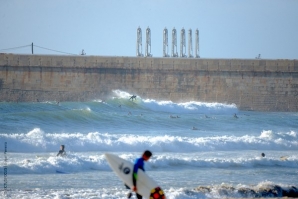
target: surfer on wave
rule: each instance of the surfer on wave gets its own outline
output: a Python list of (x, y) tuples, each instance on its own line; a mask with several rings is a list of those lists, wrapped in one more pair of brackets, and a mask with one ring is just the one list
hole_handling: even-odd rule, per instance
[(136, 95), (132, 95), (129, 100), (133, 101), (134, 99), (135, 101), (137, 96)]

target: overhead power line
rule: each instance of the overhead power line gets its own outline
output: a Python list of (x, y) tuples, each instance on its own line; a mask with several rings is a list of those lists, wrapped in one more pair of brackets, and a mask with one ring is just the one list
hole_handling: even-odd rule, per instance
[(0, 49), (0, 53), (2, 51), (7, 51), (14, 50), (27, 47), (31, 47), (32, 53), (33, 55), (33, 47), (41, 48), (42, 49), (51, 51), (65, 54), (72, 55), (77, 55), (79, 54), (70, 53), (61, 51), (48, 48), (36, 45), (35, 46), (32, 42), (32, 44), (22, 46), (10, 48), (2, 49)]
[(33, 46), (43, 49), (55, 52), (57, 52), (65, 54), (73, 55), (77, 55), (78, 54), (69, 53), (61, 51), (51, 49), (44, 47), (39, 46), (37, 45), (33, 45)]
[(30, 45), (32, 44), (28, 45), (16, 47), (3, 49), (0, 49), (0, 51), (5, 51), (18, 49), (27, 47), (32, 46)]

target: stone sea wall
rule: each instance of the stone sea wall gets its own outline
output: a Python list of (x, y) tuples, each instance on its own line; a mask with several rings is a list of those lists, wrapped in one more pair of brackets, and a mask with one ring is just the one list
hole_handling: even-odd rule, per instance
[(118, 89), (137, 95), (143, 98), (149, 98), (159, 100), (171, 100), (175, 102), (199, 101), (206, 102), (235, 103), (240, 110), (271, 111), (298, 111), (298, 60), (237, 59), (210, 59), (176, 58), (132, 57), (86, 56), (65, 56), (0, 54), (0, 101), (12, 101), (16, 102), (31, 101), (86, 101), (96, 99), (104, 99), (111, 96), (113, 90)]

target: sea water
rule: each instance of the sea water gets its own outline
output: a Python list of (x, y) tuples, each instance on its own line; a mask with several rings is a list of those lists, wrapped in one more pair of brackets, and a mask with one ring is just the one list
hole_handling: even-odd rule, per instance
[[(120, 180), (110, 168), (104, 157), (104, 153), (108, 152), (116, 154), (125, 159), (132, 161), (140, 156), (144, 150), (150, 150), (154, 153), (152, 157), (145, 165), (145, 170), (165, 191), (167, 198), (173, 199), (266, 197), (298, 196), (298, 112), (272, 112), (240, 111), (235, 104), (209, 103), (193, 101), (177, 103), (152, 99), (143, 99), (139, 95), (135, 101), (128, 100), (132, 94), (115, 89), (114, 95), (104, 101), (99, 99), (88, 102), (42, 102), (20, 103), (0, 102), (0, 167), (3, 172), (2, 176), (4, 184), (1, 188), (0, 197), (19, 198), (125, 198), (128, 191)], [(56, 157), (61, 144), (65, 145), (67, 157)], [(265, 157), (261, 157), (261, 153), (265, 153)], [(3, 175), (6, 168), (7, 175)]]

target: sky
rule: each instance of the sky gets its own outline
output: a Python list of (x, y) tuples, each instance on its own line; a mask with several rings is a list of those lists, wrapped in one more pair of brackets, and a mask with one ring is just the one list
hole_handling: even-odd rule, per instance
[[(180, 50), (180, 29), (193, 29), (193, 46), (195, 29), (199, 29), (199, 54), (201, 58), (254, 59), (260, 54), (262, 59), (298, 59), (298, 0), (50, 0), (46, 1), (36, 0), (0, 0), (0, 53), (31, 54), (31, 44), (34, 43), (34, 54), (53, 54), (66, 55), (62, 52), (73, 54), (80, 54), (83, 48), (86, 55), (105, 56), (136, 56), (137, 27), (142, 28), (143, 55), (145, 51), (145, 35), (147, 26), (151, 29), (151, 54), (155, 57), (163, 57), (163, 29), (167, 27), (169, 34), (169, 55), (171, 51), (171, 31), (175, 27), (178, 34), (178, 54)], [(7, 48), (26, 46), (22, 48), (6, 50)], [(189, 38), (186, 33), (186, 43)]]

